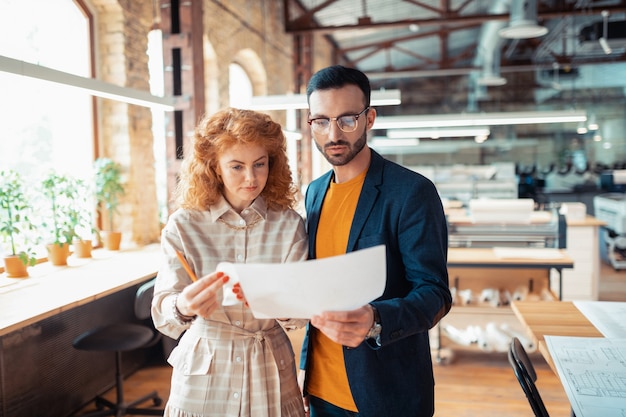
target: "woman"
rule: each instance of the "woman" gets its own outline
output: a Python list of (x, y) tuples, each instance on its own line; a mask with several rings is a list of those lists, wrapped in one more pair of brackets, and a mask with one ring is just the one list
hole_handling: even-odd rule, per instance
[[(173, 366), (172, 387), (164, 415), (177, 417), (220, 416), (283, 417), (304, 415), (302, 396), (297, 384), (292, 346), (283, 328), (302, 327), (306, 322), (294, 320), (255, 319), (244, 303), (222, 305), (227, 277), (214, 270), (220, 261), (243, 263), (271, 263), (301, 261), (307, 257), (307, 239), (303, 220), (295, 210), (295, 192), (287, 160), (285, 139), (280, 126), (268, 116), (257, 112), (230, 108), (203, 119), (196, 128), (192, 153), (184, 161), (176, 194), (180, 208), (171, 215), (163, 231), (161, 242), (164, 261), (158, 272), (152, 309), (154, 323), (158, 330), (175, 339), (185, 332), (167, 361)], [(175, 252), (181, 252), (197, 277), (202, 277), (193, 283)]]

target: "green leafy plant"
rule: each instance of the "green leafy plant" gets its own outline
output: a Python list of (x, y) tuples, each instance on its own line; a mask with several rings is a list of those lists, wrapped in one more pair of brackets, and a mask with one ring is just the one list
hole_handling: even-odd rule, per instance
[(78, 218), (76, 201), (78, 196), (77, 180), (71, 177), (52, 172), (41, 182), (42, 190), (43, 195), (47, 198), (51, 210), (49, 216), (50, 224), (46, 220), (43, 225), (50, 228), (52, 235), (51, 243), (60, 245), (64, 243), (71, 244), (73, 240), (77, 236), (75, 228), (76, 222)]
[(93, 212), (94, 208), (93, 204), (95, 199), (93, 190), (93, 186), (84, 180), (80, 179), (75, 179), (74, 184), (76, 191), (74, 198), (74, 203), (68, 209), (67, 213), (68, 217), (68, 221), (74, 231), (74, 240), (90, 240), (94, 235), (98, 235), (98, 230), (95, 226)]
[(31, 241), (29, 233), (36, 229), (30, 218), (31, 208), (27, 197), (24, 191), (24, 185), (20, 174), (12, 170), (4, 170), (0, 172), (0, 211), (2, 215), (0, 219), (0, 234), (6, 244), (8, 240), (9, 254), (13, 256), (18, 256), (25, 265), (30, 266), (34, 266), (37, 261), (34, 250), (31, 244), (37, 244)]
[(108, 215), (108, 230), (114, 230), (114, 215), (117, 211), (120, 201), (120, 197), (124, 195), (125, 191), (123, 181), (122, 183), (121, 165), (109, 158), (97, 158), (94, 163), (95, 173), (94, 190), (99, 211), (102, 216)]

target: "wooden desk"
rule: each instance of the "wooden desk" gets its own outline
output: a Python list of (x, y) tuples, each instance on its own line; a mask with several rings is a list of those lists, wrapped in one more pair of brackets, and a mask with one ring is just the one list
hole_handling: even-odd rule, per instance
[[(86, 330), (96, 326), (122, 321), (137, 321), (133, 311), (136, 288), (156, 275), (160, 254), (159, 245), (152, 245), (142, 248), (110, 252), (103, 249), (95, 251), (92, 259), (68, 259), (68, 266), (59, 267), (44, 263), (31, 268), (29, 278), (9, 278), (0, 273), (0, 368), (0, 417), (30, 417), (44, 414), (49, 417), (65, 417), (78, 409), (94, 397), (112, 387), (115, 381), (113, 352), (80, 352), (72, 347), (72, 340)], [(149, 351), (125, 352), (123, 368), (126, 375), (139, 368), (145, 362)]]
[(533, 339), (537, 345), (539, 350), (554, 372), (557, 372), (550, 354), (544, 339), (544, 335), (591, 337), (604, 337), (595, 327), (575, 306), (572, 301), (550, 302), (530, 302), (516, 301), (510, 304), (516, 316), (527, 332)]
[[(573, 268), (574, 262), (564, 250), (559, 250), (563, 256), (559, 258), (502, 258), (498, 257), (492, 248), (448, 248), (448, 267), (461, 268), (500, 268), (523, 269), (554, 269), (558, 271), (559, 275), (559, 299), (561, 299), (562, 291), (562, 270), (565, 268)], [(545, 249), (552, 251), (557, 249)]]
[[(488, 268), (492, 267), (499, 268), (535, 268), (539, 269), (554, 268), (571, 268), (574, 263), (565, 250), (560, 250), (549, 248), (544, 250), (553, 251), (559, 251), (563, 256), (559, 258), (527, 258), (523, 257), (517, 258), (499, 258), (493, 248), (448, 248), (448, 265), (452, 267), (481, 267)], [(540, 251), (544, 249), (539, 248), (534, 250)], [(515, 248), (508, 248), (514, 251)]]

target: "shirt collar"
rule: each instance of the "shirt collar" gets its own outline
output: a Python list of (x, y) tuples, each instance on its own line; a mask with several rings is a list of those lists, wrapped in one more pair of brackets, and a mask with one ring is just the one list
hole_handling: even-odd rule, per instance
[[(225, 216), (225, 220), (233, 215), (240, 217), (223, 196), (222, 196), (218, 202), (210, 207), (209, 209), (212, 221), (215, 222), (221, 217)], [(253, 212), (260, 216), (265, 220), (267, 216), (267, 204), (262, 196), (258, 196), (255, 200), (246, 210), (249, 212)], [(229, 215), (226, 213), (233, 213)]]

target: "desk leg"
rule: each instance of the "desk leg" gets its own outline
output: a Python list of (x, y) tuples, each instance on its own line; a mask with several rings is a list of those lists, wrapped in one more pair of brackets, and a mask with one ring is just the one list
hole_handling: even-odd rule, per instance
[[(442, 348), (442, 336), (441, 321), (436, 324), (436, 327), (432, 329), (436, 332), (435, 334), (437, 342), (437, 345), (434, 359), (436, 364), (441, 365), (447, 365), (452, 362), (454, 356), (453, 351), (449, 348)], [(432, 345), (431, 350), (432, 352)]]
[[(558, 297), (559, 301), (562, 301), (562, 295), (563, 275), (562, 277), (563, 272), (563, 268), (555, 267), (553, 268), (557, 271), (559, 278), (559, 282)], [(548, 277), (549, 283), (549, 287), (551, 290), (551, 275), (549, 272)]]
[(442, 342), (441, 331), (441, 322), (438, 322), (436, 326), (437, 342), (437, 354), (436, 359), (437, 363), (441, 363), (442, 359), (441, 354), (441, 346)]

